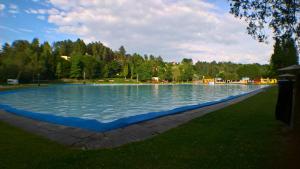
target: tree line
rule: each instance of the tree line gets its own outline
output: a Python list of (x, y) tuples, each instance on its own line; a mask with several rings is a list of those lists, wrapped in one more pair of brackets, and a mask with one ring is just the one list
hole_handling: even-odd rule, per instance
[[(55, 42), (51, 45), (47, 42), (40, 43), (39, 39), (35, 38), (30, 42), (26, 40), (17, 40), (10, 44), (5, 43), (0, 52), (0, 81), (5, 82), (8, 78), (18, 79), (22, 82), (32, 82), (39, 78), (45, 80), (53, 80), (65, 78), (83, 79), (122, 78), (136, 79), (140, 81), (149, 81), (154, 77), (158, 77), (162, 80), (169, 81), (183, 81), (200, 80), (203, 78), (213, 78), (218, 77), (229, 80), (236, 80), (246, 76), (252, 79), (269, 76), (271, 68), (267, 65), (253, 64), (240, 64), (229, 62), (199, 62), (193, 63), (192, 59), (184, 58), (180, 63), (170, 62), (164, 62), (161, 56), (147, 55), (143, 56), (137, 53), (132, 54), (128, 54), (122, 45), (116, 52), (99, 42), (94, 42), (86, 44), (83, 40), (79, 39), (75, 41), (67, 40)], [(68, 60), (60, 56), (69, 56)]]

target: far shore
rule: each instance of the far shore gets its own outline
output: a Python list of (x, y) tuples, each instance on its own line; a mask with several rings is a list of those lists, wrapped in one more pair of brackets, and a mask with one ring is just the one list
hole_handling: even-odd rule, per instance
[[(46, 87), (50, 85), (61, 84), (121, 84), (119, 85), (124, 84), (124, 85), (129, 84), (155, 84), (181, 84), (205, 84), (198, 81), (178, 82), (154, 82), (150, 81), (142, 82), (137, 82), (136, 80), (126, 79), (113, 79), (109, 78), (111, 79), (100, 79), (87, 80), (71, 79), (67, 79), (48, 81), (41, 81), (39, 86), (38, 82), (32, 83), (22, 83), (14, 85), (10, 85), (6, 83), (0, 83), (0, 91), (10, 90), (15, 89), (38, 87)], [(242, 85), (258, 85), (256, 84), (239, 84)], [(226, 84), (214, 84), (217, 85), (226, 85)], [(227, 85), (231, 85), (232, 84), (228, 84)]]

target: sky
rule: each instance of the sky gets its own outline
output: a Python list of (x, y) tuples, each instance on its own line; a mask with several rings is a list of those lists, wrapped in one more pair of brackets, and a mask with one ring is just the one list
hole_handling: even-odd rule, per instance
[(268, 63), (273, 49), (273, 42), (271, 38), (268, 43), (260, 43), (247, 34), (245, 21), (233, 17), (229, 12), (229, 3), (225, 0), (110, 0), (0, 0), (0, 43), (3, 44), (6, 42), (10, 43), (16, 40), (24, 39), (31, 41), (34, 37), (39, 38), (41, 42), (46, 41), (52, 42), (67, 39), (75, 40), (80, 37), (87, 43), (95, 41), (99, 41), (106, 45), (114, 50), (118, 50), (121, 45), (124, 45), (127, 53), (152, 54), (158, 56), (162, 56), (167, 61), (180, 61), (184, 58), (192, 58), (194, 62), (199, 61), (229, 61), (237, 63), (259, 63), (264, 64)]

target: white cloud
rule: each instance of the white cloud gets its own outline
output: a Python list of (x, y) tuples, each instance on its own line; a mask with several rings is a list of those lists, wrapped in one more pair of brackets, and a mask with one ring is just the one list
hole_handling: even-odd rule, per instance
[(20, 31), (28, 33), (32, 33), (33, 31), (30, 29), (23, 28), (19, 28)]
[(31, 14), (46, 14), (47, 12), (47, 10), (43, 9), (36, 9), (38, 10), (32, 9), (28, 9), (30, 10), (25, 10), (26, 13)]
[(4, 10), (5, 9), (5, 5), (4, 4), (0, 4), (0, 12)]
[(17, 30), (6, 26), (0, 25), (0, 29), (7, 30), (15, 33), (19, 33), (21, 32)]
[(41, 20), (45, 20), (47, 18), (43, 15), (38, 15), (37, 18)]
[[(251, 38), (246, 32), (246, 28), (245, 23), (232, 17), (231, 15), (223, 13), (214, 5), (203, 0), (187, 0), (183, 1), (165, 0), (139, 1), (139, 0), (78, 0), (49, 0), (53, 7), (47, 10), (48, 16), (48, 22), (58, 25), (57, 31), (63, 33), (76, 35), (82, 38), (86, 41), (101, 41), (116, 49), (123, 44), (130, 53), (136, 52), (144, 54), (149, 53), (160, 55), (171, 61), (178, 61), (185, 57), (190, 57), (195, 60), (218, 61), (229, 61), (247, 63), (254, 62), (267, 63), (272, 50), (272, 44), (267, 45), (259, 43)], [(37, 11), (36, 14), (41, 14)]]
[(10, 4), (9, 7), (9, 11), (8, 12), (12, 14), (16, 14), (19, 13), (19, 9), (17, 5), (13, 4)]

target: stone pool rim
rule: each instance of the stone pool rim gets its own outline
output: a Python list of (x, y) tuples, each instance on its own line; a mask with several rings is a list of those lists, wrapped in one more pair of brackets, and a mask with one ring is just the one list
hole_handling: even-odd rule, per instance
[[(265, 86), (258, 89), (248, 92), (228, 97), (214, 101), (180, 107), (166, 111), (152, 112), (126, 117), (121, 118), (113, 121), (104, 123), (99, 121), (95, 119), (85, 119), (77, 117), (67, 117), (50, 114), (39, 113), (15, 108), (9, 105), (1, 104), (0, 102), (0, 109), (13, 114), (35, 120), (56, 124), (66, 126), (79, 128), (89, 130), (95, 132), (104, 132), (120, 128), (139, 123), (146, 121), (151, 120), (162, 117), (182, 113), (188, 111), (206, 107), (215, 105), (236, 99), (240, 97), (245, 96), (263, 89), (269, 86)], [(21, 89), (5, 91), (0, 91), (0, 95), (8, 95), (14, 93), (31, 91), (37, 88), (30, 88), (28, 89)], [(38, 88), (41, 89), (48, 89), (52, 87), (47, 87), (45, 88)], [(81, 85), (79, 84), (73, 84), (76, 85)]]

